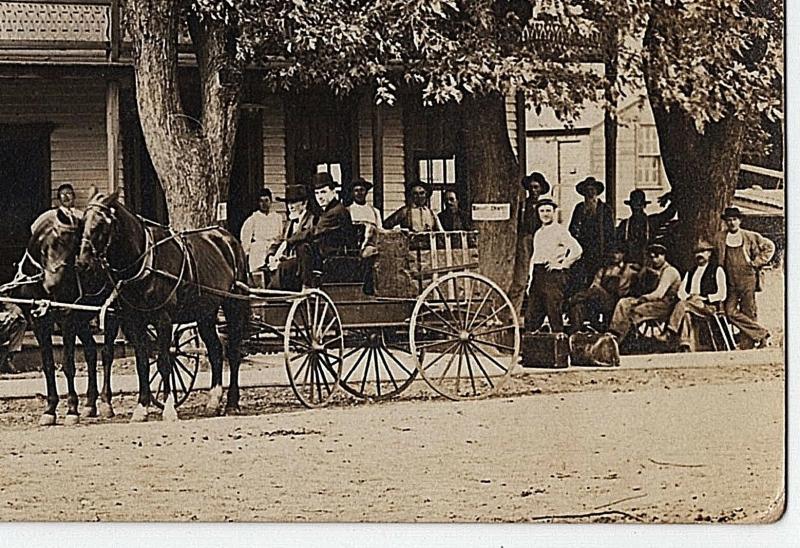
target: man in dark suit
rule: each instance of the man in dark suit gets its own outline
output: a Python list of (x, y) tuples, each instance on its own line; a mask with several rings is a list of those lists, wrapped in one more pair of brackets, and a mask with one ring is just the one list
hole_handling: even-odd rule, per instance
[(569, 226), (569, 231), (581, 245), (583, 249), (583, 255), (572, 271), (572, 278), (568, 294), (574, 294), (588, 287), (599, 269), (603, 266), (603, 262), (610, 248), (614, 242), (614, 231), (613, 216), (610, 206), (598, 198), (604, 191), (604, 184), (593, 177), (588, 177), (577, 184), (576, 191), (584, 197), (584, 201), (577, 204), (574, 208)]
[(301, 285), (298, 277), (296, 252), (294, 247), (287, 242), (294, 234), (312, 228), (315, 219), (308, 206), (308, 200), (306, 187), (302, 185), (287, 185), (284, 198), (276, 198), (286, 203), (288, 220), (285, 227), (282, 240), (272, 245), (267, 253), (267, 264), (270, 274), (269, 288), (277, 289), (299, 290)]
[(287, 243), (296, 249), (298, 276), (304, 289), (318, 287), (324, 258), (333, 254), (354, 243), (353, 227), (350, 213), (338, 198), (336, 181), (327, 173), (319, 173), (314, 176), (313, 185), (316, 202), (320, 207), (321, 213), (316, 219), (312, 227), (295, 233), (287, 239)]

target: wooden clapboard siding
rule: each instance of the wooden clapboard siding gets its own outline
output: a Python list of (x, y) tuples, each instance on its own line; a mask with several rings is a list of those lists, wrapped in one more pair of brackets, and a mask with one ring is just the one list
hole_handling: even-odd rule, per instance
[(358, 125), (359, 167), (361, 177), (373, 182), (373, 153), (372, 130), (372, 119), (373, 107), (370, 96), (366, 96), (359, 102)]
[(265, 98), (265, 107), (263, 111), (263, 136), (264, 158), (263, 162), (264, 170), (264, 184), (272, 191), (274, 196), (284, 196), (285, 185), (290, 183), (287, 181), (286, 158), (286, 143), (285, 110), (283, 100), (280, 96), (272, 95)]
[(518, 156), (517, 145), (517, 125), (516, 96), (514, 93), (510, 93), (506, 96), (505, 103), (506, 115), (507, 129), (513, 152)]
[(102, 79), (65, 79), (51, 80), (0, 80), (0, 123), (11, 124), (42, 123), (52, 124), (51, 143), (51, 167), (52, 199), (55, 204), (57, 186), (68, 181), (75, 187), (78, 208), (84, 206), (90, 197), (90, 188), (106, 189), (108, 184), (108, 170), (106, 158), (105, 83)]
[(400, 105), (384, 108), (384, 216), (386, 217), (396, 210), (405, 205), (404, 179), (404, 154), (403, 121), (402, 110)]

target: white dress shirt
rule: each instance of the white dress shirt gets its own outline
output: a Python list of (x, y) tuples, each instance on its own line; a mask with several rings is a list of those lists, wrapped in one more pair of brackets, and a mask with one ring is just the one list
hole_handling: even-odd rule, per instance
[[(686, 300), (691, 296), (701, 296), (701, 282), (708, 265), (698, 266), (692, 279), (691, 287), (687, 288), (691, 271), (685, 274), (678, 292), (678, 298), (681, 300)], [(726, 277), (724, 271), (721, 267), (717, 267), (716, 278), (717, 292), (707, 296), (709, 303), (715, 303), (724, 301), (727, 297), (726, 282)]]
[(530, 272), (532, 273), (534, 265), (546, 265), (552, 270), (562, 270), (568, 268), (582, 256), (582, 247), (570, 233), (566, 227), (555, 221), (549, 224), (541, 226), (534, 234), (533, 243), (533, 253), (530, 264)]
[(268, 250), (272, 244), (281, 240), (283, 229), (283, 220), (279, 214), (272, 212), (265, 214), (259, 210), (249, 216), (241, 228), (241, 242), (244, 250), (248, 257), (248, 265), (250, 273), (262, 267), (266, 260)]
[(371, 224), (377, 226), (382, 226), (383, 222), (380, 211), (372, 205), (366, 204), (361, 205), (354, 203), (348, 207), (351, 217), (353, 223), (358, 223)]

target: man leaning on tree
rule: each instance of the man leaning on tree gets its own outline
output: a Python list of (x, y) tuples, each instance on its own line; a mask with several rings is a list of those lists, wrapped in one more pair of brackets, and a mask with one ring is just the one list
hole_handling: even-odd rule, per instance
[(721, 216), (726, 227), (717, 234), (716, 247), (719, 263), (723, 268), (727, 277), (728, 286), (727, 297), (724, 303), (724, 310), (730, 322), (740, 330), (742, 337), (739, 344), (739, 348), (747, 348), (769, 346), (770, 333), (757, 322), (757, 310), (755, 293), (760, 290), (760, 281), (761, 269), (769, 263), (775, 253), (775, 247), (772, 241), (758, 233), (741, 228), (742, 211), (735, 207), (727, 207)]

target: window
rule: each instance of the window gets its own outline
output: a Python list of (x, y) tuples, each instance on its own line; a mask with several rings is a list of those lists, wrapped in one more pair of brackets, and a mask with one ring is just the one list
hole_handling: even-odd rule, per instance
[(444, 201), (444, 193), (449, 190), (456, 191), (455, 156), (447, 158), (428, 158), (418, 160), (419, 176), (421, 181), (430, 184), (432, 188), (431, 207), (434, 211), (441, 211)]
[(658, 138), (655, 125), (638, 124), (636, 128), (636, 179), (635, 183), (637, 188), (662, 188), (664, 185), (660, 155)]
[(340, 163), (321, 163), (316, 165), (316, 173), (329, 173), (335, 182), (340, 185), (342, 184), (342, 171)]

